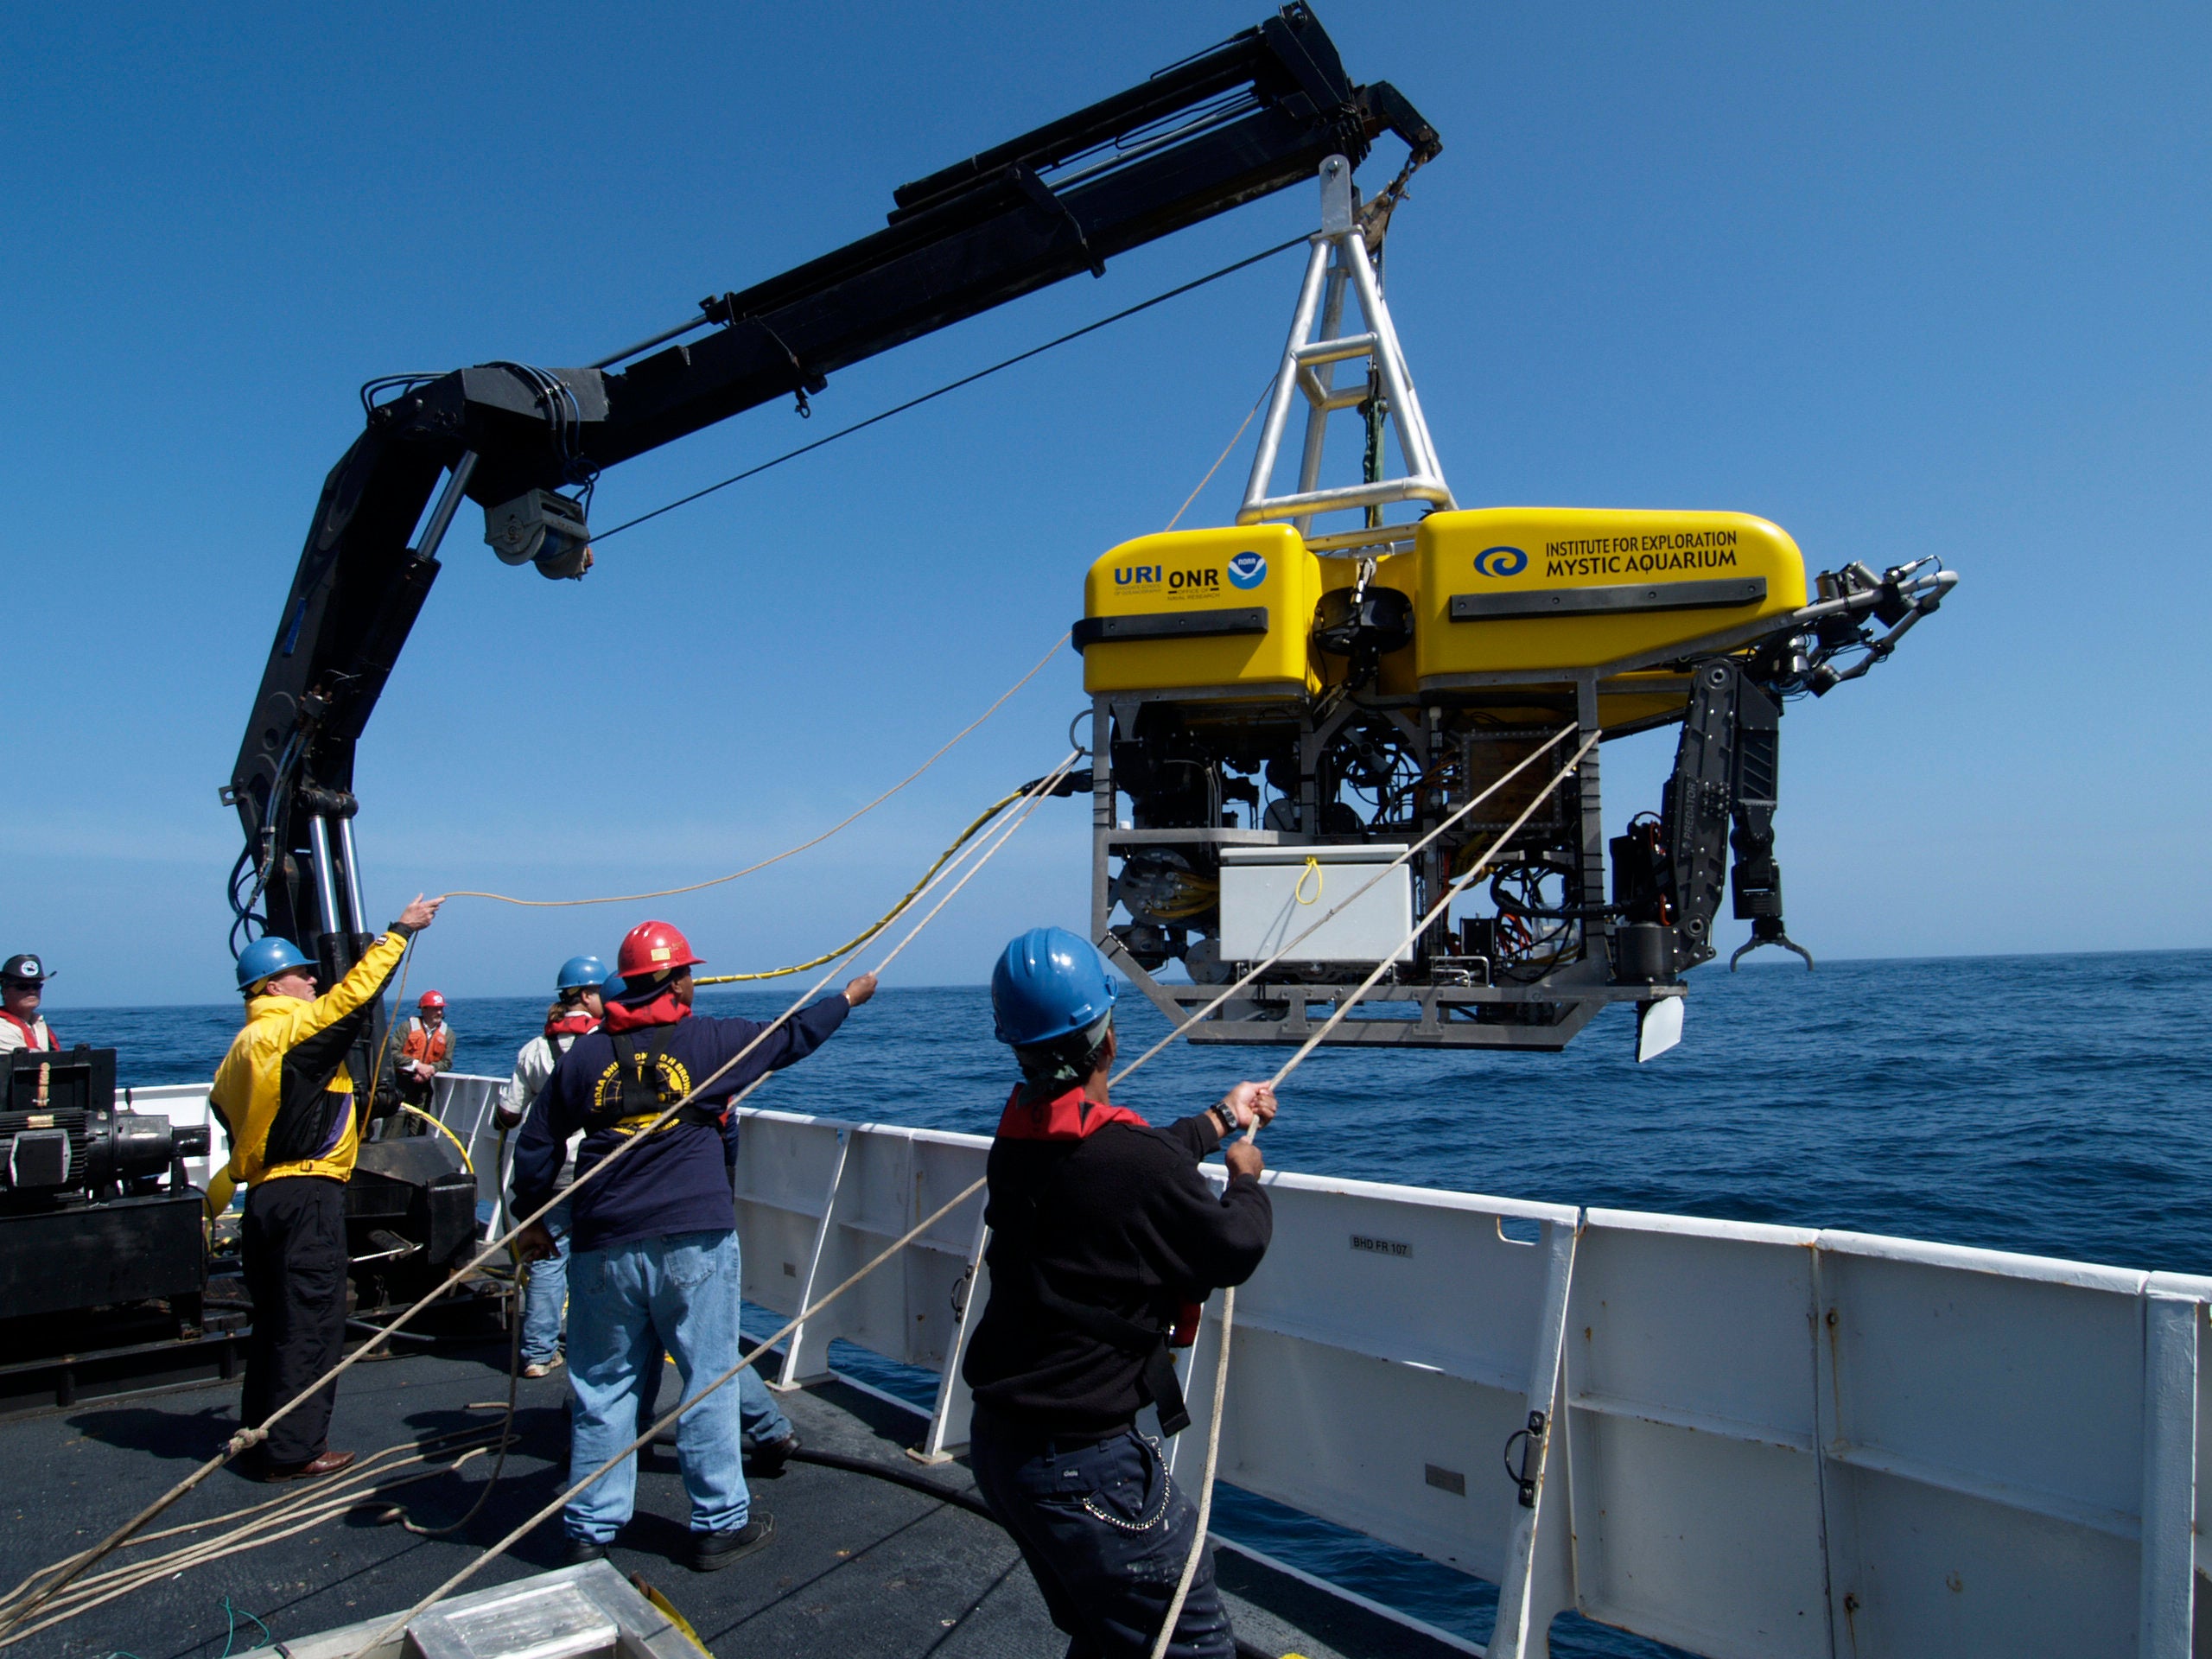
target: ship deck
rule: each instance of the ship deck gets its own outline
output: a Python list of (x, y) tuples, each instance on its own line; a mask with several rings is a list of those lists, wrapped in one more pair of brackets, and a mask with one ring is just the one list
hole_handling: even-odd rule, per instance
[[(1012, 1544), (988, 1520), (936, 1497), (852, 1471), (796, 1463), (754, 1486), (755, 1503), (774, 1513), (777, 1538), (768, 1548), (715, 1574), (695, 1574), (682, 1565), (685, 1504), (672, 1451), (660, 1449), (640, 1472), (637, 1516), (609, 1554), (613, 1566), (659, 1590), (717, 1654), (847, 1656), (851, 1659), (1039, 1659), (1065, 1650)], [(358, 1516), (339, 1516), (286, 1539), (199, 1566), (15, 1644), (22, 1657), (122, 1655), (136, 1659), (218, 1659), (262, 1642), (251, 1620), (227, 1615), (225, 1601), (258, 1618), (278, 1643), (404, 1609), (556, 1496), (566, 1466), (565, 1377), (522, 1383), (513, 1449), (498, 1489), (459, 1539), (427, 1539)], [(0, 1510), (0, 1588), (97, 1539), (182, 1477), (236, 1427), (236, 1384), (202, 1384), (43, 1412), (0, 1423), (0, 1463), (9, 1474)], [(331, 1444), (363, 1452), (496, 1422), (508, 1351), (505, 1345), (365, 1362), (343, 1379)], [(1223, 1550), (1218, 1567), (1241, 1645), (1310, 1659), (1438, 1659), (1461, 1651), (1250, 1558)], [(859, 1457), (972, 1491), (967, 1468), (957, 1461), (925, 1471), (904, 1455), (924, 1426), (920, 1418), (836, 1378), (783, 1397), (807, 1446)], [(424, 1525), (457, 1518), (480, 1495), (489, 1459), (480, 1459), (400, 1493)], [(222, 1471), (156, 1525), (243, 1510), (282, 1491)], [(485, 1570), (468, 1587), (492, 1586), (558, 1565), (557, 1520)]]

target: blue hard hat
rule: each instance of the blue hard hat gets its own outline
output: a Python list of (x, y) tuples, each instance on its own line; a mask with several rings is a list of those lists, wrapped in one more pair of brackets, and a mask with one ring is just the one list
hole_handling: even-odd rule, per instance
[(238, 956), (236, 962), (237, 982), (240, 991), (247, 990), (260, 982), (294, 968), (313, 967), (311, 960), (291, 940), (274, 936), (266, 936), (251, 942)]
[(1000, 1041), (1019, 1047), (1049, 1041), (1092, 1026), (1110, 1011), (1119, 992), (1099, 952), (1086, 940), (1063, 928), (1033, 928), (1010, 943), (994, 969), (991, 983), (995, 1034)]
[(609, 977), (606, 964), (595, 956), (582, 955), (569, 959), (559, 969), (556, 988), (563, 990), (602, 987)]

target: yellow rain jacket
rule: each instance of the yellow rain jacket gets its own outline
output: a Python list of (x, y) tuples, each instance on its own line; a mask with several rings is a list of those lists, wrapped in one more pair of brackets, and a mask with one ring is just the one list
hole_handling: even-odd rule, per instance
[(311, 1002), (272, 993), (257, 995), (248, 1002), (247, 1020), (218, 1069), (209, 1098), (232, 1137), (227, 1174), (232, 1181), (252, 1185), (277, 1177), (323, 1176), (345, 1181), (356, 1164), (359, 1113), (346, 1056), (370, 1019), (377, 999), (404, 954), (406, 936), (396, 928), (383, 934), (338, 984)]

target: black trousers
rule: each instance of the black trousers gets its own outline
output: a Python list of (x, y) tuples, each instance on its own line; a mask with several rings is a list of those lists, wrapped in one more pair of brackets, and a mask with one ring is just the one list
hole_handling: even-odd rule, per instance
[[(1020, 1549), (1057, 1626), (1070, 1637), (1069, 1659), (1144, 1659), (1149, 1653), (1197, 1533), (1196, 1505), (1171, 1481), (1156, 1444), (1129, 1430), (1096, 1442), (1056, 1440), (1019, 1427), (978, 1409), (972, 1419), (969, 1460), (980, 1492)], [(1167, 1651), (1173, 1659), (1233, 1659), (1235, 1641), (1217, 1589), (1211, 1549), (1205, 1550)]]
[[(343, 1183), (324, 1177), (297, 1175), (253, 1185), (245, 1205), (241, 1239), (244, 1274), (254, 1309), (241, 1408), (244, 1424), (257, 1427), (342, 1357), (347, 1273)], [(323, 1452), (337, 1391), (334, 1381), (276, 1425), (260, 1452), (265, 1464), (289, 1465), (308, 1461)]]

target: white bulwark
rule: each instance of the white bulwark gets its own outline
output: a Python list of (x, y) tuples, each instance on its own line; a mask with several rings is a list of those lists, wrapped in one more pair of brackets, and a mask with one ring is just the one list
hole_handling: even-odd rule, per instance
[[(1719, 1659), (2011, 1659), (2037, 1652), (2188, 1659), (2199, 1571), (2212, 1568), (2195, 1543), (2207, 1383), (2198, 1359), (2212, 1281), (1866, 1235), (1561, 1206), (1271, 1172), (1275, 1242), (1239, 1301), (1223, 1428), (1222, 1479), (1500, 1586), (1492, 1659), (1545, 1655), (1551, 1619), (1566, 1610)], [(737, 1173), (748, 1298), (791, 1315), (982, 1173), (987, 1138), (748, 1110)], [(777, 1381), (818, 1375), (837, 1336), (945, 1377), (921, 1451), (939, 1454), (965, 1441), (969, 1402), (955, 1362), (986, 1285), (980, 1198), (948, 1217), (869, 1290), (808, 1322)], [(1175, 1463), (1186, 1481), (1202, 1463), (1209, 1389), (1198, 1385)], [(1211, 1376), (1212, 1319), (1185, 1365)]]
[[(2190, 1659), (2198, 1597), (2212, 1608), (2212, 1556), (2197, 1541), (2211, 1442), (2202, 1348), (2212, 1281), (1874, 1236), (1568, 1206), (1270, 1172), (1275, 1241), (1238, 1303), (1223, 1427), (1221, 1479), (1499, 1586), (1491, 1659), (1544, 1656), (1550, 1622), (1567, 1610), (1716, 1659), (2012, 1659), (2032, 1653)], [(748, 1300), (792, 1316), (983, 1173), (988, 1138), (745, 1109), (736, 1197)], [(970, 1407), (957, 1361), (988, 1288), (980, 1194), (798, 1331), (772, 1381), (784, 1387), (824, 1374), (836, 1338), (943, 1378), (916, 1455), (939, 1458), (965, 1443)], [(438, 1104), (474, 1154), (486, 1205), (495, 1197), (488, 1079), (441, 1077)], [(1185, 1482), (1202, 1465), (1210, 1388), (1190, 1387), (1196, 1421), (1173, 1453)], [(205, 1088), (136, 1090), (143, 1106), (188, 1116)], [(1211, 1311), (1185, 1371), (1211, 1380), (1217, 1331)]]

